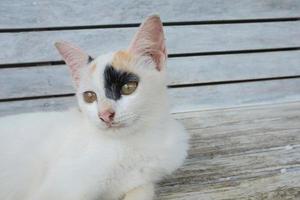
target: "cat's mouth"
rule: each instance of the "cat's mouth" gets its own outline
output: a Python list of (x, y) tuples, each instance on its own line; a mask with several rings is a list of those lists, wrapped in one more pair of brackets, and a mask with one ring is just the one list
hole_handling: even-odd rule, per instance
[(102, 122), (104, 123), (106, 128), (113, 128), (117, 129), (129, 127), (131, 124), (135, 123), (138, 119), (138, 117), (131, 117), (125, 120), (121, 120), (109, 122)]
[(120, 122), (114, 122), (116, 121), (108, 122), (102, 121), (102, 124), (104, 124), (105, 128), (109, 129), (111, 128), (120, 129), (118, 128), (123, 128), (128, 126), (128, 123)]
[(106, 123), (108, 122), (104, 122), (104, 123), (107, 129), (108, 128), (120, 128), (128, 126), (127, 125), (123, 123), (112, 122)]

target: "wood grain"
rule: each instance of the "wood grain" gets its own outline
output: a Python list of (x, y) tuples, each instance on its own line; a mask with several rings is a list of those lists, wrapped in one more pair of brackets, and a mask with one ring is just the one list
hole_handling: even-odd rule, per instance
[(188, 0), (182, 1), (166, 0), (162, 1), (132, 0), (123, 1), (117, 0), (108, 0), (104, 1), (92, 0), (88, 1), (82, 0), (65, 1), (53, 0), (45, 0), (41, 1), (31, 0), (20, 1), (16, 0), (1, 0), (0, 7), (0, 29), (11, 28), (45, 27), (70, 26), (77, 26), (109, 24), (139, 23), (148, 15), (155, 13), (159, 13), (164, 21), (190, 21), (213, 20), (243, 19), (256, 18), (279, 18), (299, 16), (300, 8), (300, 3), (296, 0), (287, 0), (283, 1), (271, 0), (229, 0), (225, 1), (221, 0)]
[[(191, 148), (189, 152), (189, 157), (184, 166), (174, 174), (169, 177), (160, 183), (157, 189), (158, 193), (158, 199), (169, 200), (211, 200), (209, 199), (220, 200), (230, 199), (237, 200), (242, 199), (277, 200), (298, 199), (300, 196), (300, 127), (300, 102), (293, 102), (295, 103), (272, 105), (254, 106), (230, 109), (223, 109), (175, 114), (175, 117), (183, 122), (191, 134)], [(198, 128), (194, 127), (196, 124)]]
[[(235, 50), (290, 47), (300, 47), (300, 42), (299, 38), (300, 32), (300, 21), (295, 22), (267, 23), (239, 24), (211, 25), (183, 26), (179, 26), (165, 27), (168, 51), (171, 54), (176, 54), (200, 52), (210, 52)], [(119, 29), (107, 29), (85, 30), (54, 31), (36, 32), (4, 33), (0, 33), (0, 64), (15, 63), (51, 61), (56, 60), (62, 60), (54, 47), (54, 43), (59, 40), (65, 40), (77, 44), (89, 53), (94, 57), (107, 52), (125, 48), (126, 49), (137, 28), (123, 28)]]
[[(264, 78), (300, 75), (300, 51), (292, 52), (278, 52), (235, 55), (202, 56), (200, 57), (190, 57), (170, 58), (168, 64), (168, 84), (172, 85), (193, 84), (215, 82)], [(31, 96), (54, 95), (74, 92), (73, 86), (67, 66), (63, 65), (53, 65), (51, 66), (30, 67), (22, 68), (14, 68), (0, 69), (0, 99), (26, 97)]]

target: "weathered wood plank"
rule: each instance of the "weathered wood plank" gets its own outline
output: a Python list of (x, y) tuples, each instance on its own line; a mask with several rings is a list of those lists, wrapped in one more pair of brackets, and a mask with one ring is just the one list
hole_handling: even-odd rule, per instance
[[(165, 27), (168, 49), (170, 54), (179, 53), (222, 51), (247, 49), (276, 48), (293, 46), (300, 46), (300, 42), (299, 38), (300, 32), (300, 21), (294, 22), (241, 24), (207, 25)], [(93, 56), (109, 51), (123, 49), (127, 47), (137, 28), (123, 28), (121, 29), (108, 29), (86, 30), (58, 31), (33, 32), (5, 33), (0, 33), (0, 64), (10, 63), (37, 62), (43, 61), (62, 60), (58, 54), (53, 45), (55, 41), (63, 39), (64, 40), (73, 42), (79, 45)]]
[[(244, 125), (250, 123), (250, 124), (255, 123), (257, 124), (266, 123), (264, 126), (269, 124), (269, 126), (276, 126), (276, 123), (271, 123), (271, 122), (285, 118), (287, 122), (289, 117), (299, 115), (299, 110), (294, 108), (299, 107), (300, 101), (283, 103), (273, 104), (266, 104), (251, 106), (246, 106), (230, 108), (213, 109), (209, 110), (188, 112), (174, 113), (175, 118), (182, 121), (189, 128), (190, 132), (194, 130), (203, 129), (207, 130), (214, 129), (214, 133), (213, 137), (216, 137), (217, 132), (220, 131), (221, 134), (223, 130), (236, 130), (238, 134), (239, 128), (229, 129), (225, 128), (227, 127)], [(208, 137), (212, 134), (201, 132), (202, 137)], [(300, 124), (295, 124), (295, 126), (299, 126)], [(285, 127), (290, 125), (284, 124)], [(294, 120), (294, 118), (290, 118), (290, 120)], [(280, 112), (277, 110), (280, 109)]]
[[(254, 152), (258, 149), (275, 148), (283, 146), (287, 144), (290, 146), (298, 145), (300, 137), (295, 138), (294, 134), (300, 133), (300, 118), (299, 113), (292, 110), (296, 108), (294, 105), (293, 108), (288, 110), (286, 109), (282, 109), (282, 113), (278, 113), (277, 109), (271, 108), (262, 109), (262, 111), (257, 111), (240, 109), (243, 113), (250, 112), (241, 116), (237, 111), (232, 112), (228, 115), (228, 110), (223, 111), (218, 115), (223, 117), (223, 120), (218, 122), (211, 122), (215, 119), (211, 117), (211, 113), (204, 116), (195, 117), (185, 116), (188, 118), (179, 118), (189, 130), (190, 134), (194, 136), (190, 143), (193, 150), (190, 154), (190, 158), (195, 154), (201, 154), (201, 157), (210, 157), (214, 154), (222, 155), (229, 154), (242, 154), (239, 152)], [(236, 117), (240, 116), (241, 119), (232, 120), (232, 113)], [(194, 128), (202, 123), (203, 128)], [(201, 120), (206, 117), (211, 118), (207, 120)], [(261, 117), (257, 118), (257, 114), (261, 115)], [(214, 124), (214, 126), (208, 125), (209, 124)], [(285, 121), (284, 125), (281, 121)], [(280, 139), (278, 139), (278, 135), (280, 135)], [(223, 151), (219, 151), (221, 147)], [(230, 135), (230, 140), (227, 139)], [(256, 140), (260, 137), (259, 141)]]
[[(230, 84), (209, 86), (193, 87), (173, 88), (168, 90), (170, 97), (172, 109), (173, 112), (179, 112), (217, 108), (240, 106), (255, 104), (274, 103), (299, 100), (300, 98), (300, 86), (300, 79), (289, 79), (285, 80), (268, 81), (254, 82), (247, 82), (236, 84)], [(56, 110), (65, 109), (69, 107), (73, 107), (76, 105), (74, 97), (68, 97), (62, 98), (41, 99), (21, 101), (1, 102), (0, 105), (0, 115), (5, 115), (24, 112)]]
[[(174, 174), (159, 184), (158, 191), (158, 199), (171, 200), (199, 200), (214, 199), (218, 200), (231, 199), (235, 200), (244, 199), (263, 199), (276, 200), (299, 199), (300, 193), (300, 113), (295, 111), (300, 110), (300, 102), (274, 105), (257, 106), (229, 109), (221, 109), (198, 112), (176, 114), (175, 116), (182, 121), (189, 129), (191, 124), (202, 121), (202, 128), (196, 130), (193, 128), (189, 157), (184, 166)], [(257, 120), (257, 114), (262, 118)], [(227, 126), (226, 130), (222, 129)]]
[(173, 110), (177, 112), (179, 111), (196, 110), (227, 107), (246, 105), (252, 104), (269, 103), (273, 103), (280, 102), (297, 100), (299, 99), (300, 89), (298, 86), (300, 83), (300, 79), (290, 79), (286, 80), (267, 81), (257, 82), (247, 82), (243, 83), (233, 84), (216, 85), (212, 86), (181, 88), (171, 89), (169, 93), (172, 101)]
[(51, 0), (38, 1), (32, 0), (21, 1), (15, 0), (1, 0), (0, 7), (0, 28), (21, 28), (36, 27), (77, 26), (107, 24), (140, 23), (143, 18), (152, 13), (159, 13), (164, 21), (187, 21), (210, 20), (245, 19), (254, 18), (273, 18), (292, 17), (299, 16), (300, 8), (300, 3), (296, 0), (288, 0), (282, 1), (266, 0), (262, 1), (258, 0), (231, 0), (227, 1), (217, 0), (209, 0), (211, 1), (201, 0), (196, 1), (192, 0), (180, 1), (169, 0), (163, 1), (131, 0), (126, 1), (110, 0), (105, 1), (91, 0), (87, 2), (83, 0), (67, 1), (63, 2), (58, 0), (49, 1)]
[[(279, 169), (275, 171), (265, 171), (254, 173), (253, 171), (251, 174), (239, 177), (226, 177), (223, 182), (217, 183), (212, 182), (205, 187), (201, 187), (201, 179), (198, 183), (192, 184), (185, 184), (188, 186), (172, 186), (174, 190), (164, 190), (164, 188), (159, 188), (159, 194), (157, 199), (164, 200), (212, 200), (247, 200), (251, 199), (256, 200), (294, 200), (299, 199), (300, 182), (299, 167), (293, 168), (283, 168), (280, 170), (291, 170), (286, 173), (281, 173)], [(280, 154), (277, 158), (281, 158)]]
[[(295, 51), (291, 52), (279, 52), (236, 55), (203, 56), (201, 57), (190, 57), (170, 58), (168, 65), (168, 81), (169, 85), (187, 84), (213, 82), (262, 78), (286, 76), (300, 75), (300, 51)], [(0, 69), (0, 99), (11, 98), (17, 98), (31, 96), (51, 95), (58, 94), (70, 93), (74, 92), (68, 68), (64, 65), (51, 65), (53, 66), (14, 68)]]

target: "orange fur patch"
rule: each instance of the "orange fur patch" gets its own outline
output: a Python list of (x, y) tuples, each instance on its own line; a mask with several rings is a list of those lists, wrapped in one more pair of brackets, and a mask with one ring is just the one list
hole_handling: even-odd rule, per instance
[(130, 71), (130, 66), (133, 59), (133, 55), (126, 51), (117, 51), (114, 56), (112, 61), (112, 65), (115, 69), (127, 71)]
[(93, 63), (91, 66), (90, 70), (91, 74), (95, 72), (97, 64), (96, 66), (96, 63)]

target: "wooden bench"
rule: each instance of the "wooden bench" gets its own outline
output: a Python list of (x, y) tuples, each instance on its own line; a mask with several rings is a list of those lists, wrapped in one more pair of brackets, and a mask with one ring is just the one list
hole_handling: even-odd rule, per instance
[(67, 69), (53, 46), (54, 42), (61, 39), (77, 43), (93, 56), (109, 51), (126, 47), (136, 28), (143, 18), (152, 13), (159, 13), (164, 22), (169, 52), (169, 93), (172, 98), (172, 110), (174, 117), (183, 122), (192, 136), (189, 156), (184, 166), (157, 186), (158, 199), (180, 200), (263, 199), (277, 200), (288, 199), (300, 199), (300, 0), (277, 1), (273, 0), (231, 0), (227, 1), (215, 0), (173, 0), (157, 1), (135, 0), (121, 1), (113, 0), (103, 1), (93, 0), (89, 1), (81, 0), (72, 1), (46, 0), (42, 1), (28, 0), (20, 2), (1, 0), (0, 11), (0, 116), (24, 112), (58, 110), (66, 109), (68, 105), (75, 106), (74, 92)]

